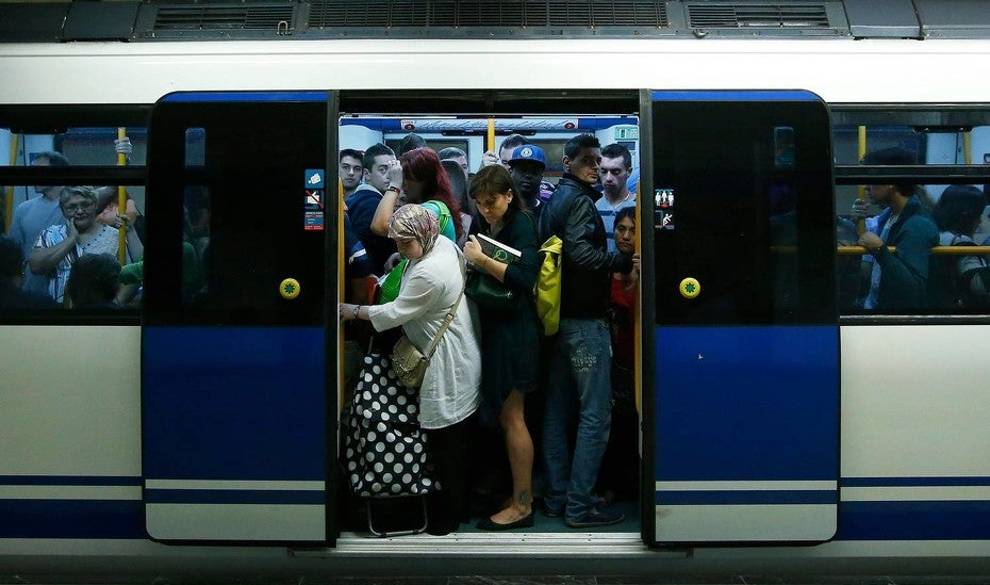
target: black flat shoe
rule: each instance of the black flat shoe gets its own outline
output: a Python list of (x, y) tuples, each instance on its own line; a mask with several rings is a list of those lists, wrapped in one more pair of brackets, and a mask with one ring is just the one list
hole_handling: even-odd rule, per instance
[(481, 519), (476, 525), (478, 529), (488, 531), (504, 531), (522, 528), (529, 528), (534, 526), (534, 513), (531, 511), (527, 516), (513, 522), (505, 524), (497, 523), (488, 518)]

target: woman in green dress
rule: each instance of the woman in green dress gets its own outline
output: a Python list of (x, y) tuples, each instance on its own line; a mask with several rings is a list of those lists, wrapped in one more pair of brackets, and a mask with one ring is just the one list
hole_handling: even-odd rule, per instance
[(470, 194), (482, 218), (481, 233), (519, 252), (519, 256), (509, 263), (499, 261), (485, 254), (477, 236), (470, 236), (463, 253), (476, 269), (515, 293), (513, 301), (508, 307), (488, 308), (479, 303), (482, 327), (482, 390), (481, 421), (492, 426), (498, 424), (503, 431), (512, 474), (513, 496), (509, 505), (489, 518), (482, 519), (478, 526), (487, 530), (504, 530), (533, 526), (532, 492), (533, 443), (524, 418), (525, 395), (537, 388), (539, 361), (539, 324), (533, 293), (539, 270), (536, 221), (514, 192), (512, 181), (507, 171), (499, 165), (484, 167), (472, 180)]

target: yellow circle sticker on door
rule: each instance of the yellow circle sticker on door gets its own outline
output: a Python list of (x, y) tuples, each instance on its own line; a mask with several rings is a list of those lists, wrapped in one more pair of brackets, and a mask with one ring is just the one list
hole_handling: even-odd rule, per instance
[(680, 282), (679, 289), (681, 295), (687, 299), (694, 299), (701, 293), (701, 286), (698, 280), (692, 277), (687, 277)]
[(283, 298), (288, 300), (292, 300), (298, 297), (301, 289), (298, 280), (291, 278), (286, 278), (280, 283), (279, 290), (280, 293)]

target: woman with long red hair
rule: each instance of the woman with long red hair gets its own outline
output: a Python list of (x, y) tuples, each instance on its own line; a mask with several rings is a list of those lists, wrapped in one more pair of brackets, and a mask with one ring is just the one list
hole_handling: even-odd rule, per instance
[(421, 204), (436, 216), (440, 224), (440, 233), (456, 243), (462, 237), (461, 212), (460, 206), (452, 191), (451, 184), (437, 154), (431, 149), (423, 147), (406, 152), (398, 161), (392, 161), (392, 167), (388, 170), (389, 186), (379, 204), (371, 225), (372, 229), (375, 233), (383, 236), (387, 234), (389, 221), (397, 207), (409, 203)]

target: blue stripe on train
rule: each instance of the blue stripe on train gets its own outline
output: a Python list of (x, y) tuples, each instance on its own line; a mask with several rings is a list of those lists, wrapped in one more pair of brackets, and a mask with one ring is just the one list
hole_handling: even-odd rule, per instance
[(0, 501), (0, 538), (76, 538), (99, 539), (146, 539), (143, 502), (137, 500), (41, 500), (5, 499)]
[(655, 503), (659, 505), (749, 505), (772, 504), (836, 504), (838, 500), (838, 492), (831, 490), (687, 490), (668, 491), (656, 492)]
[(802, 90), (756, 90), (752, 91), (742, 90), (700, 90), (694, 91), (658, 90), (651, 93), (653, 101), (821, 101), (820, 97), (810, 92)]
[(322, 491), (296, 490), (234, 490), (158, 489), (147, 489), (144, 493), (146, 503), (232, 504), (318, 504), (322, 505), (326, 503), (326, 493)]

